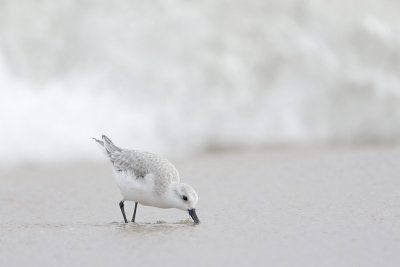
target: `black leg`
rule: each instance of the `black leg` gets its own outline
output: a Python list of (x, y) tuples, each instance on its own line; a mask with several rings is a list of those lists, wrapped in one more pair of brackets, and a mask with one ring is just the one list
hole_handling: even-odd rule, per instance
[(122, 201), (120, 201), (119, 204), (122, 214), (124, 218), (125, 223), (128, 223), (128, 221), (127, 221), (124, 209), (124, 202)]
[(132, 222), (135, 222), (136, 213), (138, 202), (135, 202), (135, 207), (132, 219)]

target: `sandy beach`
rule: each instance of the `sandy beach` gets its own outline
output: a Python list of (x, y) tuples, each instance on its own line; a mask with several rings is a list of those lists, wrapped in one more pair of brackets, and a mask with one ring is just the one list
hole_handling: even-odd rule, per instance
[[(27, 166), (2, 172), (0, 182), (0, 266), (189, 266), (399, 266), (400, 262), (400, 145), (377, 146), (379, 147), (270, 149), (259, 151), (241, 151), (215, 152), (173, 161), (181, 173), (182, 180), (194, 186), (200, 197), (197, 209), (201, 224), (195, 227), (186, 213), (178, 210), (168, 210), (139, 206), (136, 223), (123, 224), (118, 204), (120, 195), (112, 177), (112, 173), (108, 164), (78, 163), (69, 165)], [(127, 212), (131, 215), (134, 203), (126, 203)]]

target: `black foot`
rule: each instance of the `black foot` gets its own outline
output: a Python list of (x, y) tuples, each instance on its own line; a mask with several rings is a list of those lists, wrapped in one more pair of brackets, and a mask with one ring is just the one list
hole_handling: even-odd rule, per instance
[(124, 209), (124, 202), (122, 201), (120, 201), (119, 204), (121, 210), (125, 223), (128, 223), (128, 221), (127, 221)]
[(136, 213), (138, 202), (135, 202), (135, 207), (132, 219), (132, 222), (135, 222)]

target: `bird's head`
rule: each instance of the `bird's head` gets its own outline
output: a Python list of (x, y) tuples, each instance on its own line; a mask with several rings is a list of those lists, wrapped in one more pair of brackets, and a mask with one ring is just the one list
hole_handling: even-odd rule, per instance
[(197, 216), (195, 209), (196, 205), (198, 201), (198, 196), (194, 189), (189, 185), (182, 183), (180, 183), (175, 186), (174, 194), (173, 199), (174, 197), (175, 206), (176, 208), (189, 212), (190, 217), (191, 216), (195, 223), (199, 223), (200, 222)]

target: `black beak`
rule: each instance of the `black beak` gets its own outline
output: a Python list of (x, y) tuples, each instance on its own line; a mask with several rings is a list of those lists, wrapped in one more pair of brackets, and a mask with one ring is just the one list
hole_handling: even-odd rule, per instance
[(188, 209), (189, 214), (193, 220), (195, 224), (196, 222), (196, 224), (200, 223), (200, 222), (195, 211), (195, 209), (190, 209), (189, 211)]

